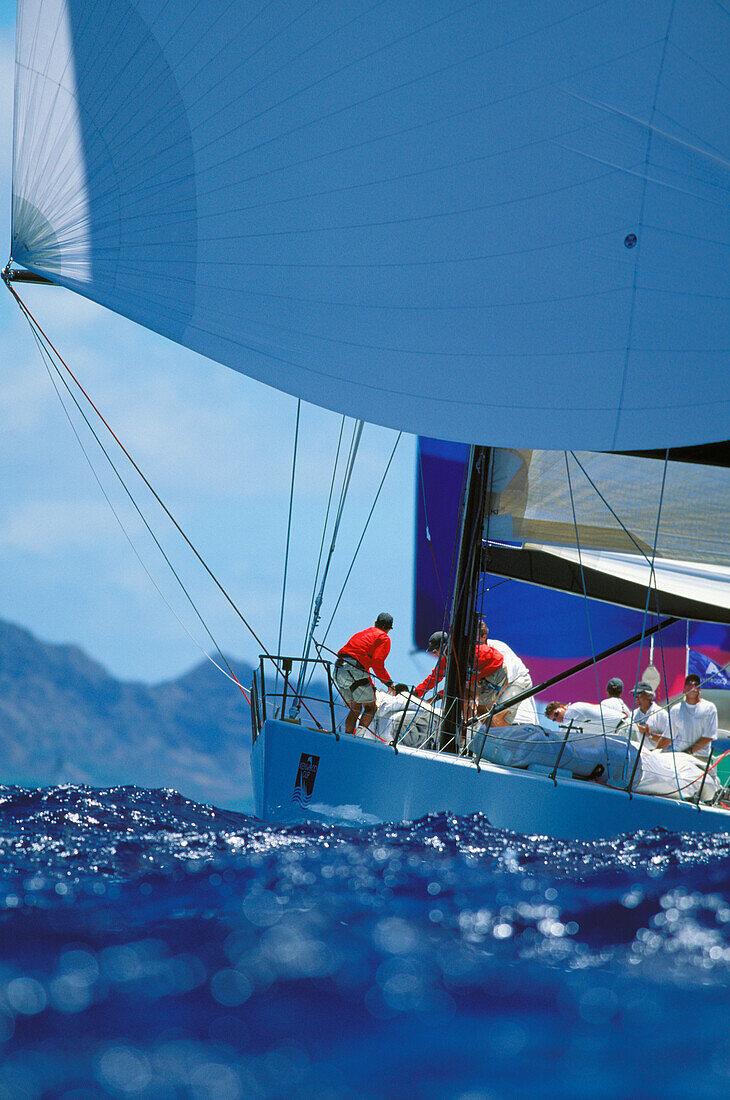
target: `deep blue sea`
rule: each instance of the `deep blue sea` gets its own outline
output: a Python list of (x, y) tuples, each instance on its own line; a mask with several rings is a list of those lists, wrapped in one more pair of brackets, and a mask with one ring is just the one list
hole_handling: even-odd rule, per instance
[(1, 787), (0, 1098), (4, 1099), (134, 1097), (228, 1100), (285, 1097), (323, 1098), (416, 1097), (492, 1100), (517, 1097), (606, 1097), (715, 1098), (730, 1093), (730, 837), (688, 838), (657, 831), (600, 843), (569, 843), (507, 834), (490, 828), (482, 817), (433, 816), (408, 824), (364, 829), (265, 826), (248, 816), (191, 803), (172, 791), (63, 787), (41, 790)]

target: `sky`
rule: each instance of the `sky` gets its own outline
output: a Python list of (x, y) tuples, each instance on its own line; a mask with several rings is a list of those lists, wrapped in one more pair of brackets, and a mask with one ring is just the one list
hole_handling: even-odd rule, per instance
[[(277, 649), (292, 468), (296, 400), (184, 349), (62, 288), (20, 286), (20, 294), (228, 593), (271, 652)], [(185, 626), (181, 625), (151, 582), (105, 499), (68, 422), (25, 321), (7, 289), (0, 287), (0, 338), (3, 350), (0, 388), (0, 618), (26, 628), (45, 642), (76, 644), (120, 679), (153, 683), (177, 677), (213, 650), (209, 639), (98, 453), (90, 450), (94, 465), (145, 565)], [(389, 672), (398, 680), (415, 683), (432, 667), (429, 657), (412, 652), (415, 438), (403, 435), (326, 643), (335, 650), (384, 609), (395, 616)], [(301, 654), (341, 420), (340, 416), (302, 404), (282, 647), (284, 653)], [(239, 659), (256, 662), (260, 648), (139, 484), (129, 484), (223, 652)], [(366, 424), (323, 601), (323, 624), (329, 621), (397, 436), (391, 431)], [(2, 264), (9, 254), (14, 4), (0, 4), (0, 191)]]

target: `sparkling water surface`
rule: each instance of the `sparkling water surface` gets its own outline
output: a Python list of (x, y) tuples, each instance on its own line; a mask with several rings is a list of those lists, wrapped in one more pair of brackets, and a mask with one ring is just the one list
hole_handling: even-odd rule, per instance
[(413, 823), (364, 829), (264, 826), (251, 817), (192, 803), (172, 791), (73, 787), (33, 790), (1, 788), (0, 1098), (192, 1097), (213, 1100), (283, 1097), (420, 1097), (500, 1100), (515, 1097), (721, 1097), (730, 1093), (730, 837), (683, 837), (656, 830), (604, 842), (580, 843), (517, 836), (491, 828), (482, 816), (434, 815)]

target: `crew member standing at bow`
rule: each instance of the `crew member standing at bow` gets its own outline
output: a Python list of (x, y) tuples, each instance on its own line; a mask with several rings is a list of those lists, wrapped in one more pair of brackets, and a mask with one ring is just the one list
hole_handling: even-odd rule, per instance
[(368, 728), (374, 716), (376, 708), (375, 688), (369, 675), (370, 671), (391, 690), (394, 685), (384, 663), (390, 651), (391, 642), (388, 635), (393, 626), (393, 617), (388, 613), (380, 613), (373, 626), (354, 634), (338, 652), (334, 675), (335, 682), (345, 702), (350, 709), (345, 722), (345, 733), (354, 734), (358, 719), (362, 728)]

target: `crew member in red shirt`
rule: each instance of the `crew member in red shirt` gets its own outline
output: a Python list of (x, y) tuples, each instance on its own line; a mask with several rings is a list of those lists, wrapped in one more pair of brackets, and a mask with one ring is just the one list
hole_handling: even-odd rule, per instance
[(475, 647), (473, 673), (470, 684), (471, 700), (476, 703), (476, 715), (484, 715), (507, 687), (508, 679), (503, 656), (499, 651), (486, 642), (487, 633), (484, 624), (480, 622), (479, 636), (481, 640)]
[(437, 663), (427, 678), (413, 689), (413, 694), (421, 698), (431, 690), (442, 680), (445, 674), (448, 652), (448, 633), (439, 631), (432, 634), (428, 643), (427, 652), (434, 654), (440, 654)]
[(393, 625), (393, 616), (385, 612), (379, 614), (373, 626), (357, 633), (339, 650), (334, 675), (335, 682), (345, 702), (350, 709), (345, 722), (345, 733), (354, 734), (358, 719), (362, 728), (368, 728), (374, 716), (376, 708), (375, 688), (369, 675), (370, 671), (385, 684), (386, 688), (392, 689), (393, 683), (384, 663), (390, 651), (391, 642), (388, 635)]

